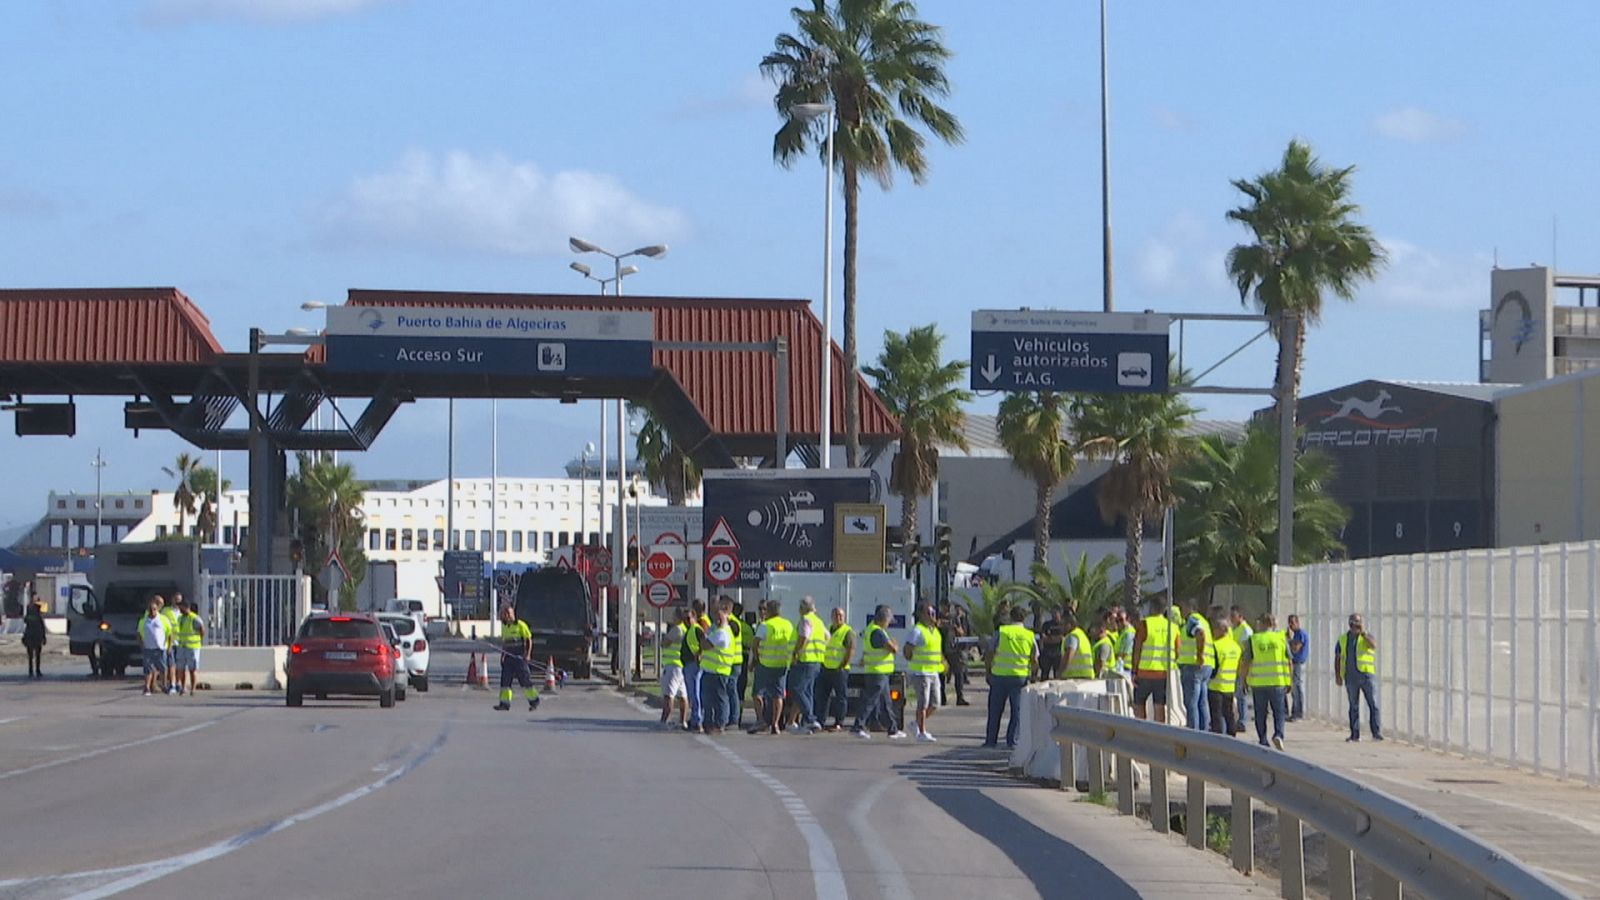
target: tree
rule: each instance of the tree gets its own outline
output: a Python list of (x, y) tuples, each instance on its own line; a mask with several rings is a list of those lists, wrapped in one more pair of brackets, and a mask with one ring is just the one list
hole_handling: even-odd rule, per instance
[[(1206, 597), (1217, 584), (1268, 585), (1275, 561), (1278, 529), (1277, 436), (1273, 429), (1259, 424), (1248, 429), (1242, 440), (1231, 441), (1212, 434), (1196, 441), (1196, 451), (1175, 472), (1176, 491), (1180, 499), (1175, 518), (1175, 585), (1184, 596)], [(1312, 449), (1296, 458), (1294, 480), (1293, 561), (1297, 564), (1321, 562), (1343, 551), (1339, 538), (1348, 519), (1348, 512), (1325, 492), (1335, 470), (1331, 457)]]
[(975, 599), (969, 597), (964, 604), (968, 611), (968, 620), (975, 637), (992, 637), (1003, 623), (997, 620), (1002, 607), (1009, 607), (1014, 596), (1036, 601), (1038, 594), (1026, 584), (1010, 581), (980, 583), (980, 596)]
[(943, 362), (941, 355), (943, 337), (933, 324), (912, 328), (904, 335), (885, 331), (884, 346), (876, 365), (863, 369), (874, 380), (878, 395), (900, 423), (899, 449), (892, 463), (889, 487), (901, 497), (901, 538), (908, 543), (916, 536), (917, 506), (921, 498), (929, 494), (938, 477), (938, 444), (945, 443), (966, 449), (964, 403), (971, 402), (972, 394), (959, 386), (968, 364), (962, 361)]
[(202, 542), (214, 536), (217, 532), (218, 518), (220, 514), (220, 495), (232, 487), (231, 481), (223, 479), (219, 488), (216, 469), (204, 466), (196, 466), (189, 481), (191, 490), (199, 499), (200, 504), (197, 520), (197, 528)]
[[(1192, 442), (1186, 432), (1197, 410), (1178, 394), (1121, 394), (1093, 394), (1075, 406), (1075, 432), (1088, 457), (1110, 460), (1111, 465), (1098, 486), (1097, 502), (1101, 515), (1109, 524), (1121, 520), (1125, 527), (1124, 602), (1130, 609), (1136, 609), (1140, 598), (1144, 523), (1165, 513), (1175, 502), (1172, 478), (1173, 467), (1191, 452)], [(1180, 371), (1173, 380), (1180, 385), (1185, 379)]]
[(643, 467), (647, 481), (667, 494), (670, 506), (683, 506), (687, 504), (688, 495), (698, 492), (701, 481), (701, 468), (674, 440), (666, 428), (645, 407), (634, 407), (634, 413), (642, 417), (635, 440), (636, 455)]
[(1012, 459), (1013, 466), (1033, 480), (1036, 491), (1033, 563), (1047, 564), (1050, 539), (1050, 516), (1055, 486), (1076, 468), (1076, 449), (1065, 434), (1072, 403), (1068, 395), (1049, 392), (1009, 394), (1001, 403), (995, 420), (1000, 442)]
[(1324, 293), (1329, 292), (1342, 299), (1353, 301), (1358, 284), (1374, 277), (1387, 259), (1382, 247), (1368, 228), (1354, 220), (1361, 208), (1349, 200), (1354, 166), (1330, 170), (1319, 161), (1305, 142), (1290, 141), (1279, 168), (1248, 180), (1233, 179), (1232, 186), (1245, 195), (1248, 203), (1227, 212), (1226, 218), (1250, 228), (1254, 242), (1233, 247), (1226, 256), (1227, 270), (1244, 302), (1270, 316), (1292, 313), (1282, 324), (1290, 330), (1279, 334), (1280, 354), (1289, 353), (1289, 404), (1278, 413), (1292, 416), (1299, 396), (1307, 326), (1319, 323)]
[(162, 469), (177, 482), (174, 492), (173, 505), (179, 516), (178, 534), (185, 535), (187, 531), (187, 516), (195, 514), (197, 497), (194, 491), (193, 477), (201, 467), (199, 458), (189, 453), (185, 452), (179, 454), (172, 469)]
[(303, 545), (304, 572), (314, 576), (320, 573), (335, 550), (349, 575), (341, 587), (340, 605), (348, 609), (353, 603), (355, 591), (364, 577), (366, 568), (365, 551), (361, 540), (363, 488), (355, 478), (352, 466), (300, 453), (297, 457), (298, 471), (287, 480), (287, 496), (290, 509), (297, 522), (297, 534)]
[(803, 104), (830, 103), (835, 110), (834, 157), (841, 173), (844, 203), (843, 346), (845, 368), (844, 413), (847, 462), (853, 467), (860, 462), (860, 419), (856, 336), (858, 212), (860, 178), (866, 174), (888, 190), (896, 170), (904, 170), (918, 185), (927, 178), (926, 138), (917, 126), (945, 143), (958, 144), (965, 136), (957, 118), (936, 102), (950, 93), (943, 67), (952, 54), (943, 44), (941, 29), (917, 18), (916, 5), (908, 0), (812, 0), (810, 5), (791, 8), (796, 32), (777, 35), (773, 49), (760, 62), (761, 73), (778, 86), (773, 103), (784, 121), (773, 138), (773, 158), (786, 167), (812, 149), (826, 160), (827, 117), (807, 117)]

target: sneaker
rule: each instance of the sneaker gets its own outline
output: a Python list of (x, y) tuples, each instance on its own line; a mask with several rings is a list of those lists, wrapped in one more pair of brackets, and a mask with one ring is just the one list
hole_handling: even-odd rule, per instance
[(147, 697), (153, 695), (150, 689), (146, 689), (142, 691), (142, 695)]
[(496, 711), (509, 711), (511, 707), (508, 702), (501, 702), (496, 704), (493, 708)]
[(985, 742), (980, 745), (982, 749), (998, 749), (998, 744), (995, 742)]
[(806, 732), (809, 734), (814, 735), (823, 731), (824, 730), (820, 723), (814, 723), (807, 727)]
[(761, 726), (755, 726), (745, 730), (748, 735), (758, 735), (766, 733), (767, 729)]
[(1372, 736), (1372, 740), (1380, 742), (1386, 740), (1381, 734), (1375, 733)]
[(177, 695), (180, 693), (180, 689), (175, 685), (169, 687), (167, 691), (167, 695)]
[(1280, 736), (1274, 736), (1271, 740), (1271, 746), (1275, 749), (1281, 751), (1284, 749), (1284, 739)]
[(920, 742), (930, 743), (937, 742), (937, 739), (930, 733), (923, 731), (918, 734), (917, 739)]
[(528, 700), (528, 707), (530, 712), (538, 709), (542, 698), (536, 697)]
[(789, 726), (786, 730), (788, 734), (795, 735), (801, 735), (809, 733), (808, 730), (797, 723), (796, 723)]
[(907, 738), (908, 736), (906, 732), (902, 730), (893, 732), (888, 735), (888, 740), (902, 740)]
[(870, 740), (871, 736), (870, 733), (863, 729), (853, 729), (852, 734), (856, 737), (863, 740)]
[(955, 702), (957, 706), (969, 706), (971, 705), (968, 700), (963, 699), (959, 699)]
[(1353, 735), (1346, 738), (1346, 742), (1359, 742), (1360, 739), (1358, 735)]

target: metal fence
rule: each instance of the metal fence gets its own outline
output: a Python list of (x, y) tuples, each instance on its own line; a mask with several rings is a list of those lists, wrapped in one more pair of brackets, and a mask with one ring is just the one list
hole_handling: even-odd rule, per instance
[(1349, 706), (1344, 690), (1332, 682), (1332, 654), (1350, 613), (1362, 613), (1376, 641), (1379, 702), (1385, 732), (1419, 744), (1600, 786), (1600, 542), (1594, 542), (1378, 558), (1276, 570), (1273, 604), (1281, 626), (1288, 614), (1298, 613), (1311, 645), (1306, 678), (1307, 715), (1344, 724)]
[(215, 646), (250, 647), (275, 646), (290, 643), (300, 622), (310, 612), (310, 578), (305, 576), (205, 575), (201, 579), (201, 615), (207, 626), (205, 644)]

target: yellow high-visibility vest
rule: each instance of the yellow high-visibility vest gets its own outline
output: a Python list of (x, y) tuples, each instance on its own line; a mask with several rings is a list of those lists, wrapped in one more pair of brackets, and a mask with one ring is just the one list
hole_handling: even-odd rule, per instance
[[(1375, 649), (1363, 633), (1357, 643), (1356, 667), (1359, 673), (1371, 675), (1375, 673)], [(1349, 654), (1349, 632), (1340, 636), (1338, 644), (1341, 657), (1341, 666), (1348, 666)]]
[[(798, 656), (798, 661), (802, 663), (820, 663), (824, 661), (829, 636), (826, 624), (817, 616), (813, 613), (807, 613), (801, 618), (810, 624), (810, 637), (799, 647)], [(798, 626), (795, 633), (798, 640)]]
[(1076, 641), (1076, 652), (1073, 653), (1063, 676), (1068, 679), (1090, 679), (1094, 677), (1092, 648), (1086, 634), (1082, 628), (1075, 628), (1068, 636)]
[(1225, 632), (1213, 643), (1214, 665), (1215, 673), (1209, 683), (1209, 691), (1232, 695), (1236, 688), (1238, 664), (1242, 655), (1242, 647), (1230, 634)]
[(853, 629), (847, 624), (841, 624), (829, 637), (823, 662), (823, 667), (832, 670), (844, 669), (848, 670), (850, 663), (847, 653), (847, 641), (854, 633)]
[(942, 651), (942, 637), (937, 628), (917, 623), (916, 627), (921, 637), (921, 641), (913, 647), (913, 655), (909, 665), (910, 671), (925, 674), (938, 674), (944, 672), (944, 661)]
[(796, 633), (793, 625), (780, 617), (775, 616), (764, 621), (766, 632), (759, 645), (759, 665), (770, 668), (787, 668), (792, 660)]
[(1251, 638), (1251, 658), (1247, 681), (1249, 687), (1288, 687), (1291, 683), (1291, 671), (1287, 641), (1283, 632), (1265, 631), (1253, 634)]
[(1140, 657), (1136, 662), (1137, 669), (1164, 672), (1171, 669), (1173, 662), (1173, 632), (1177, 630), (1166, 617), (1161, 615), (1152, 615), (1143, 620), (1146, 627), (1146, 637), (1140, 648)]
[(864, 643), (862, 653), (862, 671), (867, 674), (891, 674), (894, 670), (893, 652), (886, 646), (880, 649), (872, 647), (872, 638), (874, 633), (884, 631), (875, 622), (868, 625), (864, 635)]
[(991, 668), (992, 676), (1027, 678), (1031, 673), (1032, 661), (1036, 638), (1034, 632), (1021, 625), (1014, 624), (1000, 626), (997, 646)]

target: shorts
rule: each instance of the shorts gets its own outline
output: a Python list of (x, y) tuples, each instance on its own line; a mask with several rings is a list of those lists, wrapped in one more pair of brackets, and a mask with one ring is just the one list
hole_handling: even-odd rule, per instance
[(941, 675), (934, 673), (909, 673), (908, 677), (917, 696), (916, 709), (921, 710), (937, 709), (940, 705), (939, 701), (941, 685)]
[(663, 698), (687, 698), (687, 688), (682, 666), (669, 666), (663, 668), (660, 677), (661, 694)]
[(174, 667), (180, 670), (195, 671), (199, 668), (200, 648), (181, 648), (174, 649)]
[(143, 668), (144, 674), (163, 674), (168, 666), (168, 655), (166, 650), (145, 648), (142, 652)]
[(786, 695), (788, 667), (781, 668), (758, 665), (756, 669), (755, 684), (755, 691), (757, 696), (769, 699), (783, 699)]
[(1142, 707), (1147, 698), (1154, 700), (1156, 704), (1166, 706), (1168, 701), (1168, 677), (1150, 678), (1135, 677), (1133, 684), (1133, 703), (1135, 707)]

